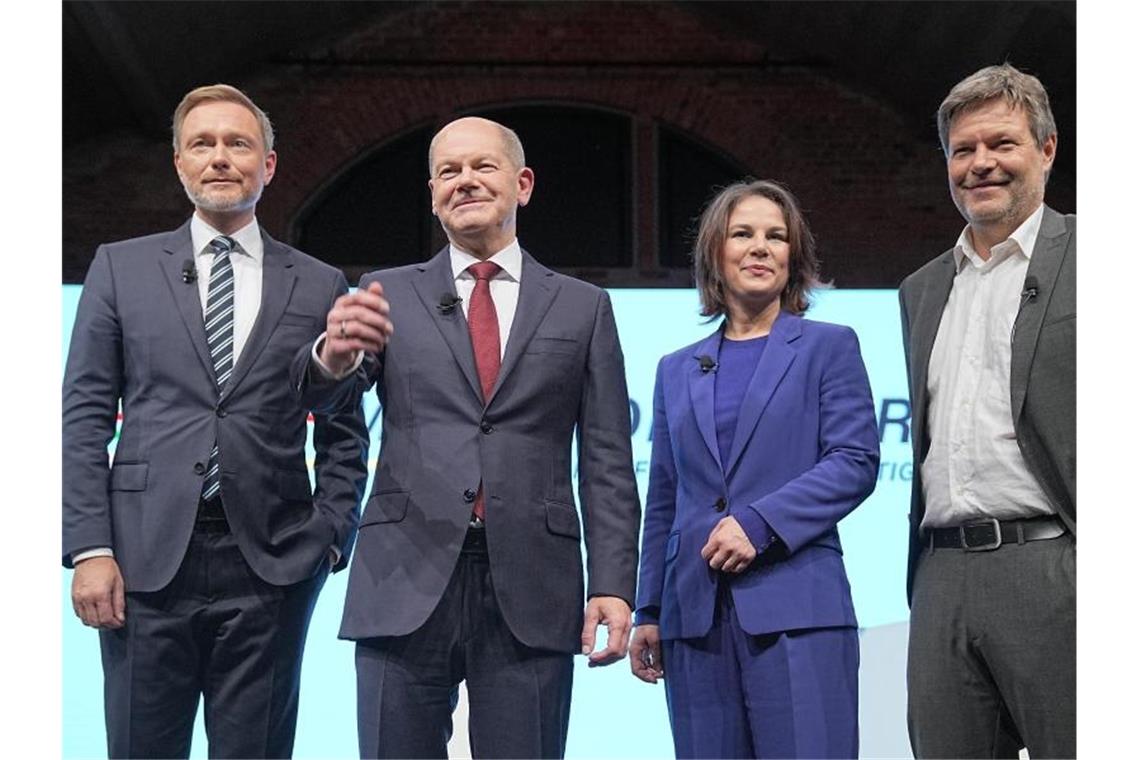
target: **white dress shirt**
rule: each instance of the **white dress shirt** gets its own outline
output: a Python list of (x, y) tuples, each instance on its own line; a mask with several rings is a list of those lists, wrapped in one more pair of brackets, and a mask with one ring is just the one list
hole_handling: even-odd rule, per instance
[(1010, 376), (1013, 325), (1022, 304), (1025, 277), (1044, 213), (1042, 205), (1007, 239), (991, 249), (990, 260), (983, 260), (973, 247), (968, 225), (959, 238), (954, 253), (957, 271), (941, 320), (928, 366), (928, 421), (931, 445), (921, 470), (926, 509), (922, 524), (924, 528), (955, 526), (981, 519), (1018, 519), (1056, 513), (1041, 488), (1026, 466), (1017, 443), (1011, 405)]

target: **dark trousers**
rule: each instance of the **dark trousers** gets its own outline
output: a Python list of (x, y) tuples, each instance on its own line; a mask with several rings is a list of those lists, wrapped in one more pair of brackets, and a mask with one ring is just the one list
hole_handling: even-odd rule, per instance
[(700, 638), (662, 641), (666, 695), (677, 758), (854, 758), (858, 756), (858, 686), (859, 642), (856, 628), (824, 628), (751, 635), (741, 629), (731, 597), (723, 585), (719, 593), (711, 632)]
[(223, 524), (196, 527), (184, 560), (171, 583), (158, 592), (127, 594), (125, 627), (101, 633), (109, 757), (188, 758), (199, 699), (203, 697), (209, 758), (290, 758), (296, 725), (302, 656), (309, 620), (328, 569), (308, 580), (286, 587), (272, 586), (256, 576), (243, 559), (235, 539)]
[(532, 649), (517, 641), (504, 621), (495, 596), (482, 530), (472, 529), (441, 601), (424, 624), (412, 634), (359, 641), (356, 650), (359, 746), (361, 758), (445, 758), (452, 731), (451, 714), (457, 702), (459, 682), (466, 680), (469, 704), (469, 739), (474, 758), (559, 758), (564, 755), (569, 717), (574, 657), (569, 653)]
[(916, 758), (1016, 758), (1023, 744), (1032, 758), (1076, 757), (1075, 654), (1075, 539), (1067, 533), (1055, 539), (1005, 544), (993, 551), (967, 552), (960, 549), (926, 549), (917, 566), (912, 599), (908, 661), (908, 729)]

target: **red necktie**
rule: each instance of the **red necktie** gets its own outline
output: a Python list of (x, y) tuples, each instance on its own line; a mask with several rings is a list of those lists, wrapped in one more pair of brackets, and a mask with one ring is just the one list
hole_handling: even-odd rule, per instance
[[(500, 270), (500, 266), (494, 262), (484, 261), (470, 265), (467, 269), (475, 277), (476, 281), (470, 300), (467, 317), (477, 370), (485, 404), (489, 398), (499, 372), (501, 362), (499, 326), (495, 306), (490, 293), (489, 282)], [(481, 482), (473, 509), (474, 515), (481, 520), (485, 519), (485, 500), (483, 486)]]

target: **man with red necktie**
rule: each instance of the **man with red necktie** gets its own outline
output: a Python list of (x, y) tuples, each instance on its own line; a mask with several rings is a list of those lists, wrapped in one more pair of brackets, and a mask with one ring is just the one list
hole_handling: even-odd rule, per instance
[[(447, 234), (449, 245), (425, 263), (367, 274), (356, 293), (340, 298), (328, 316), (328, 331), (318, 350), (327, 372), (313, 366), (300, 381), (315, 403), (335, 404), (374, 382), (383, 411), (383, 440), (372, 494), (365, 507), (340, 635), (357, 642), (358, 730), (362, 757), (445, 757), (459, 682), (467, 681), (470, 737), (474, 757), (562, 757), (566, 747), (574, 653), (588, 654), (591, 666), (618, 662), (626, 652), (634, 594), (640, 509), (632, 467), (629, 406), (622, 355), (609, 298), (603, 290), (545, 268), (520, 247), (516, 234), (517, 209), (529, 201), (535, 182), (516, 134), (497, 122), (463, 117), (439, 130), (429, 149), (431, 207)], [(571, 485), (571, 443), (577, 434), (581, 520)], [(598, 623), (608, 626), (608, 644), (594, 652)], [(584, 589), (581, 543), (584, 535), (588, 574)], [(393, 333), (385, 333), (389, 308)]]

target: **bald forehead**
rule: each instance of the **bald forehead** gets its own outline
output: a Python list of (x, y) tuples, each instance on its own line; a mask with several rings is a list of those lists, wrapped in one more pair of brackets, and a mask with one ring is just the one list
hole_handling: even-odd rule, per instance
[(464, 117), (448, 123), (436, 133), (429, 146), (429, 175), (434, 172), (437, 148), (445, 141), (449, 144), (458, 142), (470, 146), (476, 145), (488, 152), (499, 152), (504, 156), (518, 169), (526, 165), (521, 143), (513, 132), (497, 122), (479, 117)]

